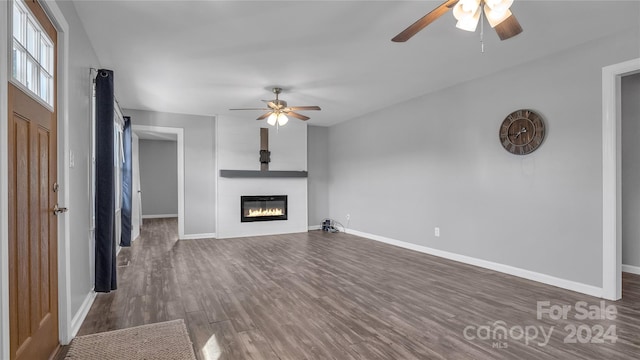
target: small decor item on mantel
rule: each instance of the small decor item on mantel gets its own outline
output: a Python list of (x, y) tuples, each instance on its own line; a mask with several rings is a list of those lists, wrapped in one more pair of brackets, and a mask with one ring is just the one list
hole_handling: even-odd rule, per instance
[(543, 142), (545, 135), (545, 126), (543, 118), (537, 112), (527, 109), (521, 109), (513, 112), (506, 117), (502, 123), (499, 130), (499, 138), (502, 145), (507, 151), (517, 155), (526, 155), (536, 150)]

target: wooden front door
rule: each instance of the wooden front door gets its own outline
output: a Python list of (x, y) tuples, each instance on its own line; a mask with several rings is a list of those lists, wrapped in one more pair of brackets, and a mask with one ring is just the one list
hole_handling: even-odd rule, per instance
[[(9, 210), (9, 265), (10, 349), (11, 359), (49, 359), (59, 347), (58, 324), (57, 237), (57, 221), (52, 210), (58, 201), (55, 186), (57, 179), (57, 160), (56, 111), (45, 106), (14, 84), (9, 82), (8, 100)], [(31, 0), (24, 1), (53, 43), (54, 55), (53, 70), (55, 66), (56, 31), (39, 4)], [(53, 104), (56, 104), (54, 69), (53, 98)]]

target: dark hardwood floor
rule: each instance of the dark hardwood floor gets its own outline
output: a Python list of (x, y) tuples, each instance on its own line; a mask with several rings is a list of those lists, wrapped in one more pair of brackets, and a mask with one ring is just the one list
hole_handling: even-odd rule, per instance
[[(118, 257), (119, 290), (107, 294), (99, 294), (80, 330), (81, 335), (182, 318), (186, 321), (196, 353), (200, 359), (367, 359), (638, 359), (640, 355), (640, 276), (624, 274), (624, 298), (617, 302), (604, 301), (604, 306), (613, 305), (617, 312), (615, 319), (579, 319), (585, 306), (601, 307), (599, 299), (499, 273), (438, 258), (342, 233), (334, 234), (317, 231), (299, 234), (231, 239), (177, 240), (177, 221), (170, 219), (146, 220), (141, 236), (132, 247), (121, 251)], [(547, 313), (537, 319), (537, 301), (549, 301), (549, 306), (570, 305), (566, 318), (554, 319)], [(543, 333), (550, 336), (546, 343)]]

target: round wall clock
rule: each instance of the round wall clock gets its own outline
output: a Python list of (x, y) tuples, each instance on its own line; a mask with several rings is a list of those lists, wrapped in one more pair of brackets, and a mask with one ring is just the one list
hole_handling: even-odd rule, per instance
[(500, 126), (499, 135), (500, 142), (505, 149), (510, 152), (517, 155), (523, 155), (528, 154), (534, 151), (542, 144), (545, 134), (545, 125), (541, 116), (532, 110), (526, 109), (521, 109), (513, 112), (506, 117)]

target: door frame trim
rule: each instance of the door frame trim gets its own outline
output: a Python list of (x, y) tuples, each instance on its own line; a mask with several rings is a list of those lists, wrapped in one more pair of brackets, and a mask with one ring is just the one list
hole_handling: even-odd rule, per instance
[[(57, 99), (58, 133), (58, 181), (61, 185), (58, 201), (64, 206), (68, 206), (70, 202), (69, 179), (69, 116), (68, 111), (69, 105), (68, 98), (69, 25), (57, 4), (54, 0), (45, 0), (40, 3), (52, 22), (57, 31)], [(62, 215), (62, 220), (58, 222), (58, 295), (59, 340), (62, 345), (68, 345), (75, 335), (72, 331), (72, 319), (70, 279), (71, 274), (70, 263), (70, 217)]]
[[(139, 161), (139, 138), (137, 134), (131, 129), (132, 141), (131, 154), (132, 152), (132, 161), (131, 165), (132, 169), (132, 182), (131, 186), (132, 192), (132, 197), (139, 199), (137, 200), (132, 200), (132, 217), (131, 221), (132, 227), (131, 235), (132, 243), (139, 237), (140, 233), (140, 229), (142, 222), (141, 209), (141, 201), (140, 194), (136, 191), (140, 190)], [(140, 202), (137, 214), (138, 220), (137, 227), (134, 227), (134, 222), (133, 220), (135, 212), (134, 211), (134, 205), (138, 202)], [(137, 184), (138, 185), (136, 188), (136, 174), (138, 179)], [(136, 154), (136, 158), (133, 157), (133, 154)]]
[(9, 15), (10, 2), (6, 1), (3, 6), (0, 2), (0, 23), (7, 24), (0, 27), (0, 109), (5, 109), (5, 111), (0, 111), (0, 215), (0, 249), (0, 358), (5, 359), (10, 359), (9, 322), (9, 289), (8, 282), (9, 278), (8, 263), (8, 150), (8, 114), (6, 110), (8, 107), (8, 70), (9, 72), (8, 59)]
[(184, 208), (184, 195), (185, 191), (184, 186), (184, 129), (175, 127), (152, 126), (142, 125), (132, 125), (130, 129), (134, 132), (139, 131), (152, 132), (166, 134), (173, 134), (177, 135), (177, 173), (178, 177), (177, 181), (178, 191), (178, 239), (182, 240), (185, 239), (184, 220), (185, 209)]
[(619, 300), (622, 296), (622, 276), (621, 261), (622, 257), (621, 178), (621, 77), (640, 72), (640, 57), (631, 60), (608, 66), (602, 68), (602, 159), (603, 203), (602, 207), (603, 227), (602, 297), (611, 300)]
[[(62, 186), (62, 190), (59, 195), (59, 201), (63, 204), (69, 204), (69, 186), (68, 87), (69, 26), (61, 10), (54, 0), (41, 0), (40, 4), (49, 17), (57, 31), (57, 117), (58, 181)], [(10, 358), (9, 325), (8, 248), (8, 140), (8, 113), (0, 110), (0, 175), (0, 213), (4, 214), (0, 219), (0, 347), (0, 358)], [(71, 326), (71, 316), (70, 269), (69, 259), (70, 255), (70, 221), (68, 216), (64, 216), (58, 224), (58, 312), (59, 340), (62, 345), (68, 344), (73, 337)], [(9, 16), (12, 2), (8, 1), (0, 6), (0, 23), (7, 24), (0, 28), (0, 109), (7, 109), (9, 73), (8, 58), (9, 60), (8, 46), (11, 34), (9, 30)]]

